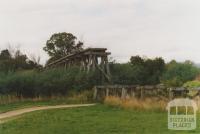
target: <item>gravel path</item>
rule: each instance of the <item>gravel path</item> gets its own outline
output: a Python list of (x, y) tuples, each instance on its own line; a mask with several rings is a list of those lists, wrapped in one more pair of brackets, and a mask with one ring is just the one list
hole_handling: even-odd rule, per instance
[(69, 108), (82, 107), (93, 106), (96, 104), (76, 104), (72, 105), (64, 105), (48, 106), (44, 106), (38, 107), (26, 108), (17, 110), (11, 111), (4, 113), (0, 114), (0, 124), (4, 122), (6, 121), (3, 119), (5, 119), (18, 116), (23, 114), (31, 112), (40, 110), (55, 109), (65, 108)]

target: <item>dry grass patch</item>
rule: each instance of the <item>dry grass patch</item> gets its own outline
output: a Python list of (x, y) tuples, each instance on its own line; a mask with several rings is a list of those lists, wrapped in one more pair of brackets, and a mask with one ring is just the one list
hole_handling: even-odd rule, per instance
[(18, 96), (14, 94), (10, 95), (0, 95), (0, 105), (8, 104), (13, 103), (24, 102), (28, 101), (33, 102), (50, 101), (52, 100), (53, 101), (67, 102), (76, 103), (84, 103), (93, 101), (93, 92), (89, 90), (85, 90), (81, 92), (71, 92), (67, 95), (63, 95), (47, 96), (40, 96), (32, 98), (27, 98), (22, 96)]
[(168, 100), (161, 99), (155, 98), (136, 99), (122, 99), (118, 97), (112, 96), (108, 96), (110, 97), (106, 97), (104, 101), (104, 104), (111, 106), (115, 106), (120, 107), (126, 109), (143, 110), (148, 110), (165, 111), (167, 104)]

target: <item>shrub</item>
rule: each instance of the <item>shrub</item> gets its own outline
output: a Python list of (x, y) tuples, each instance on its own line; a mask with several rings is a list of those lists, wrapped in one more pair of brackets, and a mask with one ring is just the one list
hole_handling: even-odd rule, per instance
[(72, 67), (71, 69), (67, 69), (67, 70), (63, 68), (52, 69), (41, 72), (35, 71), (25, 71), (13, 73), (3, 74), (1, 74), (0, 81), (0, 94), (16, 94), (17, 96), (32, 97), (46, 96), (61, 95), (66, 95), (69, 91), (73, 90), (78, 92), (84, 89), (91, 89), (96, 83), (96, 77), (97, 77), (95, 72), (91, 72), (89, 73), (85, 72), (81, 72), (78, 67)]
[(148, 59), (142, 58), (138, 56), (132, 56), (129, 63), (119, 64), (114, 64), (116, 63), (111, 64), (111, 72), (113, 81), (117, 84), (132, 85), (150, 85), (159, 84), (160, 82), (160, 77), (164, 71), (165, 67), (165, 63), (163, 59), (162, 58)]
[(162, 76), (162, 82), (166, 84), (167, 86), (171, 86), (175, 87), (182, 86), (185, 82), (193, 80), (199, 73), (199, 68), (195, 67), (192, 63), (184, 62), (186, 63), (178, 63), (174, 61), (171, 61), (171, 62), (167, 64), (166, 69), (166, 70)]
[(194, 80), (195, 81), (190, 81), (186, 82), (183, 86), (189, 88), (191, 88), (200, 87), (200, 81)]

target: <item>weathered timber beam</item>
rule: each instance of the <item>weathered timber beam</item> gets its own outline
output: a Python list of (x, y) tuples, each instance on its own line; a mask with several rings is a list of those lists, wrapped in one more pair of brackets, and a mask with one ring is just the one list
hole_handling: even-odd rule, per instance
[(105, 88), (114, 89), (119, 89), (124, 88), (129, 89), (133, 89), (139, 86), (137, 85), (104, 85), (106, 86), (103, 85), (101, 86), (96, 86), (97, 89), (107, 89)]
[(86, 55), (91, 55), (102, 56), (106, 56), (112, 54), (109, 52), (87, 52), (83, 54)]
[(60, 62), (64, 60), (66, 60), (73, 57), (78, 56), (76, 55), (82, 56), (85, 54), (83, 53), (94, 52), (99, 51), (96, 53), (103, 53), (101, 52), (106, 53), (105, 51), (108, 49), (104, 48), (89, 48), (78, 52), (67, 55), (51, 63), (47, 65), (48, 66), (46, 67), (51, 66)]

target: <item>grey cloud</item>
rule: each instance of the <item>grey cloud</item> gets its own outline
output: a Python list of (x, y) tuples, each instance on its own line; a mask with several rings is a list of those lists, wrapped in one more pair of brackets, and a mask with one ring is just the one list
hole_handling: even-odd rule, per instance
[(181, 60), (190, 59), (199, 62), (200, 60), (196, 53), (200, 50), (199, 42), (200, 28), (200, 19), (199, 10), (200, 2), (197, 0), (127, 0), (63, 0), (19, 0), (15, 1), (11, 0), (0, 0), (0, 47), (3, 48), (7, 42), (11, 42), (13, 44), (21, 44), (21, 48), (28, 53), (34, 53), (37, 55), (41, 55), (43, 63), (47, 58), (47, 56), (42, 49), (47, 39), (55, 32), (71, 32), (84, 40), (87, 46), (98, 47), (107, 47), (112, 52), (112, 56), (118, 60), (123, 62), (128, 60), (131, 55), (146, 55), (150, 57), (161, 56), (168, 60), (176, 58), (176, 59)]

